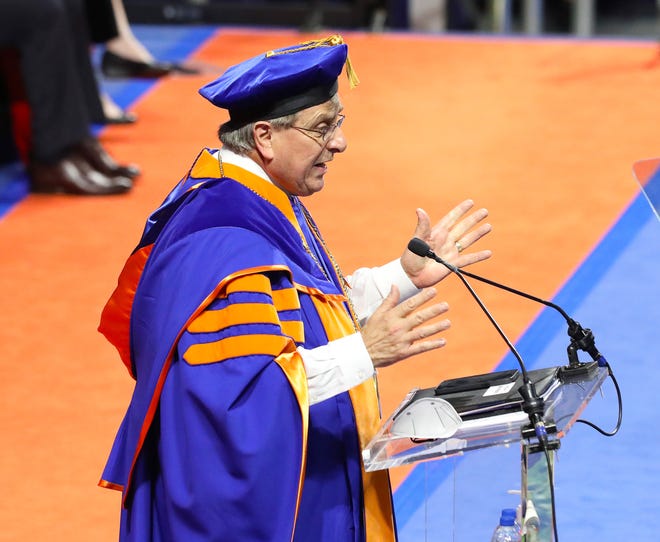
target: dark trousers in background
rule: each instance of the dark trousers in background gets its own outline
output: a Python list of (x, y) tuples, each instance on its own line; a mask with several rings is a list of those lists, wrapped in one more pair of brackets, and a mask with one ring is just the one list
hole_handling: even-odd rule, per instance
[(17, 51), (19, 73), (4, 73), (5, 82), (12, 88), (17, 88), (10, 78), (20, 77), (30, 111), (30, 127), (29, 158), (41, 162), (49, 163), (60, 159), (71, 146), (79, 142), (90, 134), (90, 123), (102, 121), (103, 117), (98, 88), (90, 58), (88, 24), (83, 0), (3, 0), (0, 4), (0, 48)]

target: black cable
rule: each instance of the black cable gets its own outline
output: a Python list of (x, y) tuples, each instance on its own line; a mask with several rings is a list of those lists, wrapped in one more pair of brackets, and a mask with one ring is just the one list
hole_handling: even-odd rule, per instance
[[(554, 535), (554, 542), (559, 542), (556, 509), (554, 485), (554, 469), (550, 460), (550, 452), (543, 442), (539, 442), (545, 455), (548, 473), (550, 498), (552, 521), (552, 527)], [(591, 427), (600, 433), (609, 437), (614, 436), (620, 428), (622, 421), (622, 397), (619, 385), (611, 369), (610, 365), (607, 362), (605, 365), (608, 370), (608, 376), (612, 379), (617, 395), (619, 410), (617, 424), (613, 430), (609, 432), (603, 430), (591, 422), (580, 419), (576, 420), (576, 423), (582, 423)]]
[(554, 536), (554, 542), (559, 542), (557, 520), (555, 500), (554, 481), (554, 469), (552, 464), (550, 460), (550, 454), (548, 449), (545, 445), (543, 448), (545, 455), (548, 473), (549, 486), (551, 505), (552, 525)]
[(575, 423), (582, 423), (594, 429), (603, 435), (609, 437), (611, 437), (617, 434), (621, 426), (623, 409), (622, 404), (622, 396), (620, 388), (608, 362), (606, 365), (608, 371), (608, 375), (611, 379), (616, 391), (618, 401), (619, 409), (617, 422), (615, 428), (611, 431), (608, 432), (602, 429), (593, 423), (579, 418)]
[[(554, 535), (554, 542), (559, 542), (556, 509), (554, 481), (554, 469), (550, 460), (550, 452), (544, 442), (538, 441), (545, 455), (548, 472), (548, 476), (552, 519), (552, 527)], [(605, 431), (593, 423), (579, 418), (575, 423), (582, 423), (591, 427), (603, 435), (610, 437), (615, 435), (620, 429), (622, 422), (622, 396), (620, 388), (608, 362), (606, 365), (610, 379), (611, 378), (616, 391), (619, 408), (617, 422), (615, 428), (609, 432)]]

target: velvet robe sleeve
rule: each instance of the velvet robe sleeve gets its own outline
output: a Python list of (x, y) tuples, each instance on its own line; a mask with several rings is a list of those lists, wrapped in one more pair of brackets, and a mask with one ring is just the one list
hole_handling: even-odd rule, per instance
[(305, 382), (296, 381), (299, 370), (290, 371), (290, 366), (301, 364), (298, 354), (282, 345), (292, 344), (282, 327), (294, 328), (298, 334), (302, 327), (295, 318), (296, 294), (286, 276), (280, 273), (270, 278), (261, 274), (241, 277), (229, 283), (212, 304), (192, 322), (179, 341), (177, 361), (172, 365), (161, 397), (159, 462), (162, 468), (155, 491), (165, 525), (171, 540), (242, 541), (290, 540), (293, 533), (304, 461), (304, 421), (307, 415)]

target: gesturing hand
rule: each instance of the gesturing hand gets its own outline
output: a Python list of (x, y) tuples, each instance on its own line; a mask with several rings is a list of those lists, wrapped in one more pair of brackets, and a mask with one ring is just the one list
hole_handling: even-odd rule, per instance
[(425, 289), (401, 303), (399, 289), (393, 285), (389, 294), (363, 327), (361, 333), (368, 352), (376, 368), (390, 365), (414, 355), (444, 346), (446, 342), (444, 338), (427, 339), (451, 327), (448, 319), (432, 322), (430, 321), (448, 310), (448, 305), (445, 301), (420, 308), (437, 295), (434, 288)]
[[(487, 259), (492, 255), (490, 250), (462, 252), (474, 244), (491, 231), (491, 225), (482, 221), (489, 215), (486, 209), (480, 209), (468, 214), (475, 204), (470, 200), (466, 200), (453, 209), (438, 222), (435, 226), (431, 227), (428, 214), (422, 209), (417, 209), (417, 225), (413, 236), (424, 240), (436, 254), (445, 260), (460, 268)], [(427, 258), (418, 256), (406, 249), (401, 257), (401, 265), (412, 281), (419, 289), (434, 285), (448, 274), (449, 270), (442, 265)]]

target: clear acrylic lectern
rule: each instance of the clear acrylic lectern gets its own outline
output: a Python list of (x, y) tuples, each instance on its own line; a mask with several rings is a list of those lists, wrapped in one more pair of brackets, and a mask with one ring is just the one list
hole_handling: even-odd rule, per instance
[[(363, 460), (366, 471), (380, 470), (404, 465), (459, 456), (475, 450), (519, 443), (521, 451), (521, 503), (524, 508), (529, 498), (534, 502), (542, 527), (538, 540), (552, 542), (552, 514), (549, 495), (550, 485), (545, 454), (538, 451), (535, 438), (527, 433), (529, 418), (522, 410), (505, 412), (459, 422), (457, 429), (449, 437), (429, 439), (400, 434), (396, 429), (399, 416), (404, 414), (419, 390), (413, 389), (382, 426), (373, 439), (363, 451)], [(551, 463), (553, 463), (554, 452), (559, 446), (559, 440), (566, 435), (608, 375), (608, 368), (595, 366), (583, 374), (565, 375), (559, 370), (555, 382), (544, 395), (544, 421), (549, 430), (548, 435)], [(427, 540), (446, 540), (436, 534)]]

